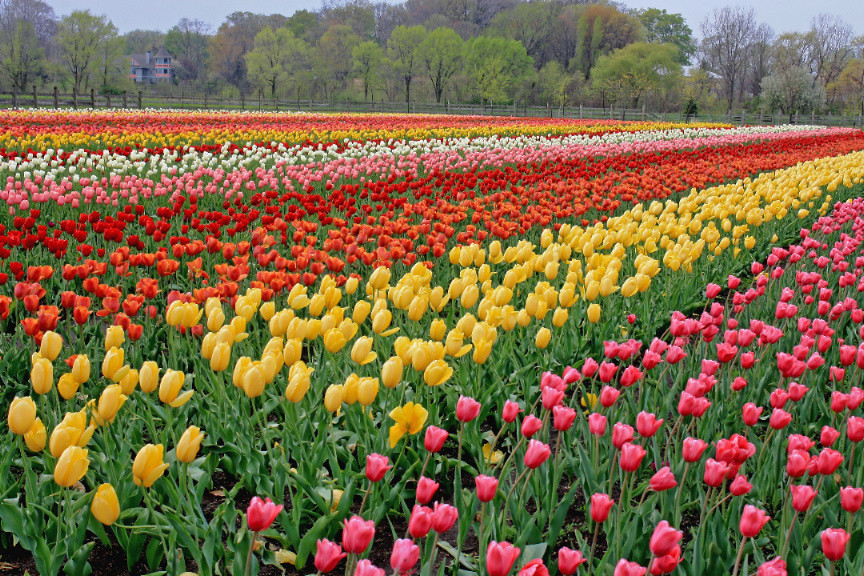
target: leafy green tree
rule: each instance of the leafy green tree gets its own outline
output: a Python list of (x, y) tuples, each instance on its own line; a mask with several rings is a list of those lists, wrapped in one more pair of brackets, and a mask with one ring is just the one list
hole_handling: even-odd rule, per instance
[(445, 88), (450, 79), (458, 70), (462, 62), (463, 40), (454, 30), (444, 27), (434, 29), (417, 48), (416, 55), (429, 77), (435, 96), (436, 102), (440, 103)]
[(479, 36), (466, 42), (464, 48), (465, 71), (474, 84), (479, 95), (485, 101), (493, 102), (513, 97), (515, 89), (533, 70), (533, 59), (529, 56), (521, 42), (498, 37)]
[(793, 66), (789, 68), (780, 69), (775, 73), (765, 78), (762, 83), (762, 98), (774, 109), (779, 109), (783, 114), (788, 114), (791, 123), (795, 112), (807, 112), (815, 109), (825, 101), (825, 92), (820, 83), (812, 76), (808, 70), (800, 66)]
[(253, 50), (246, 54), (245, 58), (250, 81), (259, 88), (268, 87), (270, 91), (270, 96), (275, 98), (278, 84), (292, 75), (304, 58), (306, 51), (306, 47), (302, 40), (297, 39), (288, 28), (280, 28), (275, 31), (268, 26), (255, 36)]
[(677, 13), (668, 13), (665, 9), (647, 8), (636, 12), (637, 17), (643, 27), (644, 41), (651, 43), (665, 43), (674, 45), (678, 50), (677, 61), (683, 65), (689, 65), (696, 50), (696, 46), (692, 36), (692, 30), (687, 24), (683, 16)]
[(525, 46), (527, 53), (539, 62), (544, 56), (548, 48), (549, 39), (554, 13), (554, 8), (552, 2), (523, 2), (508, 10), (500, 12), (492, 19), (487, 34), (518, 40)]
[(34, 26), (29, 21), (17, 21), (8, 36), (4, 36), (0, 49), (0, 76), (5, 77), (15, 91), (22, 92), (27, 90), (33, 78), (37, 77), (45, 69), (46, 61), (44, 49), (40, 45)]
[(410, 89), (412, 81), (417, 72), (417, 64), (419, 60), (416, 56), (418, 46), (425, 40), (427, 33), (423, 26), (415, 26), (409, 27), (401, 25), (394, 28), (387, 43), (387, 55), (401, 75), (405, 84), (405, 101), (410, 103)]
[(121, 36), (125, 40), (124, 54), (144, 53), (148, 50), (153, 50), (165, 44), (165, 34), (157, 30), (151, 30), (135, 29)]
[(570, 96), (578, 87), (578, 81), (573, 75), (568, 73), (558, 61), (552, 60), (545, 64), (538, 74), (537, 88), (541, 95), (545, 98), (547, 102), (553, 103), (558, 108), (563, 108), (567, 103)]
[(79, 92), (89, 86), (94, 68), (98, 65), (103, 43), (117, 37), (117, 28), (104, 16), (95, 16), (87, 10), (76, 10), (61, 20), (58, 26), (56, 39), (61, 66), (71, 75), (73, 86)]
[(352, 54), (352, 62), (354, 71), (363, 82), (364, 96), (364, 101), (368, 101), (368, 94), (370, 85), (380, 65), (383, 55), (382, 49), (374, 41), (365, 41), (354, 47)]
[(651, 44), (639, 42), (631, 44), (599, 59), (592, 72), (592, 85), (596, 91), (608, 96), (614, 101), (631, 104), (636, 107), (640, 100), (649, 95), (670, 90), (681, 80), (682, 68), (676, 59), (677, 49), (669, 44)]
[(346, 80), (352, 71), (351, 60), (354, 47), (361, 43), (359, 38), (348, 25), (331, 25), (320, 39), (313, 55), (313, 72), (317, 80), (324, 89), (325, 98), (330, 99), (334, 95), (336, 90), (344, 86)]
[(104, 38), (100, 44), (97, 52), (95, 85), (101, 93), (118, 93), (125, 87), (131, 87), (128, 77), (128, 60), (123, 60), (123, 54), (126, 43), (123, 37), (116, 36)]
[(182, 18), (175, 26), (170, 29), (165, 38), (165, 47), (173, 55), (178, 66), (177, 75), (180, 80), (194, 82), (205, 76), (205, 70), (208, 54), (210, 26), (201, 20)]

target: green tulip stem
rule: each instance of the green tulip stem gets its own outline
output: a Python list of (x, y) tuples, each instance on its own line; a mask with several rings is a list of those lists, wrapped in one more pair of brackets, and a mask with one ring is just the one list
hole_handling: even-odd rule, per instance
[(258, 532), (253, 532), (253, 535), (249, 545), (245, 563), (244, 575), (249, 576), (251, 573), (251, 564), (254, 547), (258, 534)]
[(737, 576), (741, 559), (743, 555), (745, 545), (747, 538), (742, 536), (741, 544), (740, 545), (737, 554), (732, 574), (732, 576)]

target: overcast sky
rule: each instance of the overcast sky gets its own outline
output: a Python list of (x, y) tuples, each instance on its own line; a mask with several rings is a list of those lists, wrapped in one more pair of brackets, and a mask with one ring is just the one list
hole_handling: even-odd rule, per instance
[[(244, 0), (239, 3), (235, 0), (147, 0), (139, 1), (117, 0), (47, 0), (54, 8), (59, 17), (77, 9), (88, 9), (97, 14), (106, 14), (122, 33), (138, 28), (166, 31), (184, 17), (201, 19), (216, 29), (228, 13), (239, 10), (268, 14), (277, 13), (289, 15), (300, 8), (314, 10), (320, 8), (320, 0), (285, 0), (277, 2), (262, 0)], [(796, 0), (748, 0), (746, 5), (753, 7), (759, 19), (771, 25), (776, 32), (803, 31), (807, 29), (812, 18), (821, 12), (842, 16), (859, 34), (864, 34), (864, 0)], [(731, 3), (714, 0), (624, 0), (625, 4), (635, 8), (654, 7), (683, 14), (696, 35), (699, 35), (699, 24), (713, 9)]]

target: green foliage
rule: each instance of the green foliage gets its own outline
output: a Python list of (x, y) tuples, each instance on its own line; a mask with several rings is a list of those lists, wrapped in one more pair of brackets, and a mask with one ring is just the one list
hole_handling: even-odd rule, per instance
[(682, 71), (681, 66), (676, 59), (677, 50), (674, 46), (667, 44), (634, 43), (599, 59), (592, 73), (592, 85), (595, 90), (608, 96), (610, 101), (637, 105), (641, 99), (648, 95), (668, 91), (680, 82)]
[(260, 89), (269, 88), (271, 97), (276, 96), (278, 84), (291, 77), (303, 62), (308, 48), (303, 41), (295, 37), (288, 28), (280, 28), (275, 31), (268, 26), (256, 35), (254, 49), (245, 56), (251, 82)]
[(427, 33), (425, 28), (421, 26), (408, 27), (401, 24), (394, 29), (387, 43), (387, 55), (393, 63), (394, 67), (402, 76), (405, 83), (405, 101), (410, 103), (410, 85), (417, 71), (418, 58), (416, 56), (418, 46), (425, 40)]
[(335, 91), (342, 88), (352, 69), (351, 60), (354, 47), (360, 43), (360, 39), (348, 25), (334, 25), (329, 27), (327, 31), (321, 38), (313, 54), (313, 71), (324, 90), (325, 97), (329, 99), (334, 95)]
[(383, 57), (383, 52), (376, 42), (370, 41), (366, 41), (354, 47), (352, 54), (352, 62), (354, 70), (358, 77), (362, 80), (364, 89), (364, 101), (368, 99), (369, 86), (373, 79), (374, 79)]
[(117, 28), (104, 16), (95, 16), (87, 10), (76, 10), (61, 20), (57, 29), (56, 41), (59, 53), (61, 66), (71, 77), (74, 88), (79, 92), (90, 87), (92, 83), (91, 75), (95, 72), (100, 62), (100, 57), (106, 50), (105, 43), (112, 41), (117, 37)]
[(532, 73), (533, 60), (519, 41), (493, 37), (479, 36), (465, 43), (464, 54), (465, 70), (473, 82), (477, 93), (482, 99), (491, 102), (512, 98), (517, 84)]
[(18, 21), (13, 32), (0, 43), (0, 75), (10, 83), (12, 87), (20, 92), (27, 90), (30, 84), (46, 67), (45, 51), (40, 45), (34, 27), (31, 22)]
[(446, 85), (459, 68), (462, 62), (463, 40), (452, 28), (441, 27), (434, 30), (423, 40), (417, 48), (416, 55), (428, 75), (434, 91), (436, 102), (440, 103)]
[(645, 41), (651, 43), (665, 43), (674, 45), (679, 50), (676, 59), (681, 65), (689, 65), (696, 51), (696, 46), (692, 36), (692, 30), (687, 24), (683, 16), (677, 13), (668, 13), (665, 9), (647, 8), (636, 12), (636, 16), (642, 25)]

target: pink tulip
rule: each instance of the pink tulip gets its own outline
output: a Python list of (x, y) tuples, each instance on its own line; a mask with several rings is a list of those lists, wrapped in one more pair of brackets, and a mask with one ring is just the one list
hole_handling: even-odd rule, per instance
[(277, 516), (283, 509), (283, 505), (276, 505), (269, 497), (264, 500), (256, 496), (252, 498), (247, 510), (247, 523), (250, 530), (254, 532), (260, 532), (270, 527)]

